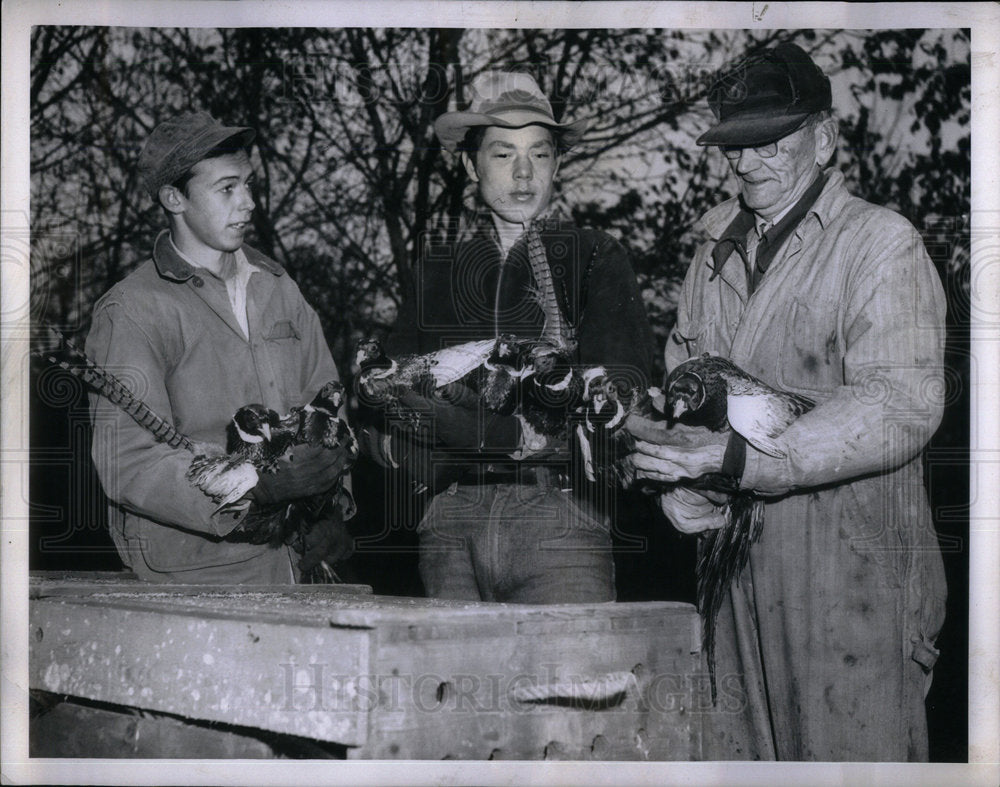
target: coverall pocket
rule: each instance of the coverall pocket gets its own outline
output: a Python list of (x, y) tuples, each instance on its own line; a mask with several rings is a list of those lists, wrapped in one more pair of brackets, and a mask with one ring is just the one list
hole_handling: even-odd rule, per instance
[(907, 545), (902, 542), (899, 522), (893, 522), (892, 512), (899, 510), (892, 498), (892, 490), (878, 478), (856, 481), (841, 488), (842, 511), (841, 526), (847, 536), (850, 550), (878, 566), (880, 575), (888, 587), (901, 588)]
[(778, 350), (774, 359), (775, 379), (781, 389), (806, 395), (828, 394), (842, 383), (842, 360), (833, 308), (799, 301), (793, 301), (785, 322)]

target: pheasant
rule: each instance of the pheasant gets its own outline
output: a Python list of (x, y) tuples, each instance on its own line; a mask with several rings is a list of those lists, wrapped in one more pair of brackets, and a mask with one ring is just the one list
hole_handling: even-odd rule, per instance
[(344, 385), (338, 380), (332, 380), (324, 385), (310, 403), (300, 408), (293, 408), (287, 417), (281, 419), (284, 427), (294, 429), (294, 443), (315, 446), (322, 446), (329, 449), (344, 447), (352, 459), (356, 458), (359, 451), (358, 442), (352, 430), (345, 420), (338, 416), (344, 401)]
[(679, 364), (668, 376), (665, 386), (668, 409), (674, 419), (689, 425), (702, 425), (714, 431), (723, 431), (728, 425), (757, 449), (773, 457), (784, 458), (787, 453), (774, 441), (794, 420), (814, 406), (814, 402), (799, 395), (774, 389), (724, 358), (704, 354)]
[[(308, 552), (311, 531), (323, 520), (332, 518), (342, 521), (350, 518), (356, 512), (353, 499), (341, 479), (330, 490), (322, 494), (265, 507), (253, 506), (245, 517), (229, 535), (230, 539), (260, 544), (267, 543), (276, 547), (284, 543), (290, 544), (301, 554)], [(343, 403), (344, 388), (338, 379), (325, 384), (306, 406), (293, 408), (286, 416), (279, 419), (280, 428), (272, 430), (272, 442), (281, 447), (280, 456), (294, 455), (296, 445), (307, 445), (345, 452), (346, 460), (342, 473), (348, 473), (359, 453), (358, 442), (351, 428), (338, 414)], [(328, 582), (337, 580), (336, 573), (325, 559), (320, 559), (302, 571), (305, 582)]]
[(278, 428), (280, 422), (278, 413), (259, 404), (250, 404), (239, 408), (227, 426), (227, 440), (225, 454), (198, 454), (192, 460), (186, 474), (187, 479), (211, 498), (221, 511), (239, 503), (258, 483), (259, 473), (272, 471), (281, 451), (272, 442), (272, 427)]
[(514, 334), (501, 334), (496, 340), (492, 350), (484, 362), (485, 375), (480, 387), (480, 394), (482, 402), (488, 409), (502, 415), (511, 415), (518, 405), (520, 397), (520, 382), (531, 369), (529, 354), (532, 342), (520, 341)]
[[(777, 458), (785, 458), (786, 452), (774, 441), (794, 420), (814, 407), (813, 401), (799, 395), (774, 389), (724, 358), (705, 354), (681, 363), (668, 375), (664, 385), (667, 415), (673, 421), (721, 432), (732, 429), (760, 451)], [(747, 563), (751, 546), (760, 536), (764, 522), (764, 505), (762, 500), (730, 486), (726, 491), (730, 493), (724, 508), (726, 526), (700, 533), (696, 569), (698, 607), (704, 620), (703, 643), (710, 669), (713, 699), (715, 695), (714, 664), (714, 645), (715, 623), (725, 595)], [(707, 476), (689, 483), (691, 487), (725, 489), (717, 478)]]
[(584, 381), (579, 370), (572, 364), (570, 351), (563, 346), (539, 341), (530, 351), (530, 366), (522, 376), (520, 415), (535, 433), (549, 437), (558, 437), (565, 434), (570, 413), (582, 403), (584, 392)]
[(421, 392), (459, 381), (482, 366), (493, 350), (495, 343), (494, 339), (479, 340), (441, 349), (424, 355), (410, 355), (394, 360), (387, 356), (380, 341), (373, 337), (358, 342), (356, 361), (360, 369), (359, 389), (375, 403), (385, 403), (394, 399), (407, 389)]

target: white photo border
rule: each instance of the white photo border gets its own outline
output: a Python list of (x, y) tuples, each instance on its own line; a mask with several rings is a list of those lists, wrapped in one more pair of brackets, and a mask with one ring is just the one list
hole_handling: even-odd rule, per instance
[[(0, 315), (25, 314), (24, 322), (4, 330), (2, 353), (2, 519), (0, 555), (2, 626), (2, 728), (0, 751), (4, 783), (205, 784), (395, 784), (428, 783), (525, 784), (529, 783), (656, 784), (663, 782), (773, 784), (777, 779), (809, 784), (999, 783), (1000, 738), (1000, 635), (998, 593), (1000, 570), (1000, 470), (989, 455), (1000, 447), (1000, 336), (986, 326), (972, 325), (973, 349), (981, 375), (971, 394), (979, 428), (975, 445), (989, 447), (969, 458), (986, 493), (974, 496), (970, 517), (969, 764), (902, 765), (898, 764), (595, 763), (319, 762), (32, 760), (27, 757), (27, 620), (28, 490), (26, 434), (28, 406), (27, 329), (28, 265), (21, 266), (6, 264), (0, 273)], [(488, 2), (381, 0), (375, 2), (235, 0), (231, 2), (184, 0), (164, 2), (22, 0), (4, 3), (2, 38), (2, 234), (29, 231), (29, 122), (28, 85), (32, 25), (123, 25), (134, 27), (412, 26), (416, 18), (426, 27), (580, 27), (677, 28), (970, 28), (972, 32), (972, 231), (999, 233), (1000, 215), (1000, 6), (990, 3), (850, 3)], [(973, 313), (994, 313), (1000, 300), (1000, 260), (973, 256)], [(988, 243), (994, 256), (999, 244)]]

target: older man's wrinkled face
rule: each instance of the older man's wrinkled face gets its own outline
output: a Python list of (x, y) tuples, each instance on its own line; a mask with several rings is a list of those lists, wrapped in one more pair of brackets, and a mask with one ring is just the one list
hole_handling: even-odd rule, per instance
[(487, 127), (479, 149), (474, 158), (463, 157), (469, 177), (477, 183), (481, 197), (501, 223), (514, 227), (524, 225), (546, 210), (551, 198), (553, 182), (558, 166), (557, 152), (551, 130), (541, 125), (531, 125), (522, 128), (510, 129), (499, 127)]
[[(770, 157), (761, 156), (761, 152), (766, 152), (767, 146), (741, 148), (739, 157), (730, 159), (729, 163), (738, 181), (741, 195), (746, 206), (762, 217), (771, 219), (798, 200), (812, 182), (818, 171), (830, 158), (822, 143), (817, 144), (817, 126), (808, 124), (777, 141), (777, 153)], [(728, 155), (733, 155), (734, 151), (730, 149)]]

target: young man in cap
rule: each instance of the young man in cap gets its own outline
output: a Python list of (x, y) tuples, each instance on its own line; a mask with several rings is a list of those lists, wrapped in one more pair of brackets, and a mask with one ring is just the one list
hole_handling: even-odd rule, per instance
[[(435, 121), (435, 132), (446, 149), (457, 153), (477, 190), (480, 207), (451, 238), (428, 243), (387, 348), (393, 354), (434, 351), (449, 345), (513, 334), (520, 339), (545, 339), (575, 347), (570, 360), (585, 366), (604, 364), (612, 375), (645, 386), (654, 346), (636, 280), (622, 245), (601, 232), (575, 227), (547, 214), (562, 153), (582, 137), (586, 123), (557, 123), (550, 104), (532, 77), (524, 73), (490, 72), (473, 81), (469, 111), (448, 112)], [(595, 501), (581, 480), (572, 486), (567, 443), (550, 439), (547, 451), (531, 451), (517, 415), (499, 415), (480, 408), (477, 396), (456, 397), (458, 403), (412, 396), (407, 403), (433, 413), (435, 446), (396, 447), (400, 461), (411, 466), (442, 457), (430, 485), (436, 493), (420, 524), (420, 575), (429, 597), (531, 603), (602, 602), (615, 598), (608, 500)]]
[[(225, 445), (227, 424), (242, 405), (258, 402), (280, 413), (308, 402), (324, 383), (339, 376), (317, 317), (282, 267), (243, 242), (255, 204), (251, 194), (253, 172), (248, 154), (255, 131), (241, 127), (225, 127), (203, 111), (166, 120), (153, 130), (139, 157), (140, 182), (166, 214), (169, 226), (156, 239), (151, 257), (97, 301), (86, 347), (95, 362), (134, 382), (135, 393), (158, 414), (195, 441)], [(214, 501), (184, 478), (193, 454), (160, 442), (107, 400), (93, 396), (94, 462), (108, 497), (110, 530), (123, 562), (144, 580), (157, 582), (278, 584), (294, 582), (296, 568), (288, 549), (226, 541), (226, 537), (247, 515), (249, 504), (234, 514), (216, 514)], [(283, 460), (276, 474), (262, 475), (250, 502), (272, 504), (325, 491), (336, 481), (344, 462), (337, 452), (301, 447), (292, 463)], [(334, 542), (343, 543), (340, 523), (331, 522), (317, 532), (306, 559), (319, 563)]]
[[(718, 81), (709, 99), (717, 121), (697, 142), (719, 147), (730, 163), (740, 194), (709, 211), (700, 222), (705, 238), (686, 276), (666, 354), (667, 369), (703, 352), (722, 355), (773, 387), (807, 396), (817, 404), (776, 439), (786, 458), (765, 455), (733, 433), (697, 448), (642, 443), (635, 460), (642, 476), (669, 481), (723, 470), (766, 502), (763, 531), (718, 618), (715, 672), (721, 681), (714, 756), (741, 759), (903, 761), (927, 759), (924, 696), (937, 652), (933, 644), (943, 621), (945, 592), (943, 568), (924, 487), (920, 453), (941, 420), (945, 301), (942, 286), (915, 229), (898, 214), (849, 195), (840, 171), (827, 167), (838, 142), (828, 79), (800, 47), (784, 43), (748, 61)], [(723, 525), (713, 501), (680, 489), (661, 496), (663, 510), (681, 531), (696, 532)], [(726, 695), (726, 675), (740, 680)]]

